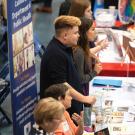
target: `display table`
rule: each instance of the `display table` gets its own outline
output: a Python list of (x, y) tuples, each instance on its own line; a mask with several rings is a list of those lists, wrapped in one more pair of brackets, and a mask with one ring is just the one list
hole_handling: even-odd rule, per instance
[(95, 114), (98, 115), (100, 111), (100, 113), (102, 117), (102, 122), (96, 123), (96, 130), (100, 130), (106, 127), (108, 127), (110, 132), (110, 135), (135, 135), (135, 82), (135, 78), (117, 77), (112, 77), (98, 76), (93, 79), (99, 79), (116, 80), (122, 80), (122, 84), (120, 88), (105, 86), (93, 86), (93, 80), (90, 83), (90, 95), (95, 95), (97, 98), (95, 105), (93, 105), (92, 121), (94, 122), (93, 117)]
[[(121, 65), (121, 63), (108, 63), (102, 62), (102, 67), (103, 69), (99, 75), (102, 76), (112, 76), (121, 77), (119, 76), (126, 77), (128, 73), (129, 77), (135, 77), (135, 64), (134, 63), (130, 63), (129, 65), (125, 63)], [(128, 65), (129, 67), (129, 74), (127, 70), (128, 69)]]
[[(123, 35), (125, 35), (129, 36), (131, 35), (127, 32), (119, 30), (112, 30), (111, 28), (111, 30), (114, 34), (112, 41), (109, 41), (109, 48), (108, 46), (106, 50), (100, 51), (98, 55), (102, 64), (103, 69), (99, 75), (102, 76), (117, 76), (117, 77), (121, 76), (126, 77), (126, 76), (135, 77), (135, 61), (131, 61), (126, 53), (127, 53), (123, 46), (123, 44), (127, 44), (125, 43), (123, 43)], [(104, 38), (109, 38), (105, 33), (99, 32), (99, 37), (98, 35), (99, 40), (106, 39)], [(97, 31), (102, 31), (101, 29), (97, 29)], [(135, 52), (133, 53), (134, 55), (135, 53)], [(135, 45), (135, 42), (133, 42), (134, 43)], [(108, 39), (110, 40), (112, 39)], [(123, 60), (124, 58), (124, 62)]]

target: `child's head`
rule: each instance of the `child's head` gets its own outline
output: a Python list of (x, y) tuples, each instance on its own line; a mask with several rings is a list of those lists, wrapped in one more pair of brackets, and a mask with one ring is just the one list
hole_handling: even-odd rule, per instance
[(52, 97), (60, 101), (64, 105), (66, 109), (70, 107), (71, 107), (71, 102), (72, 98), (70, 94), (70, 90), (69, 89), (65, 84), (61, 83), (62, 84), (56, 84), (52, 85), (45, 90), (44, 97)]

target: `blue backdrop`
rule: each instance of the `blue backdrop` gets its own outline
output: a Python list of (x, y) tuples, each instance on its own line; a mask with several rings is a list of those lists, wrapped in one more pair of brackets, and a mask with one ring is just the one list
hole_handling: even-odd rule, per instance
[(36, 83), (35, 66), (34, 49), (33, 38), (32, 17), (32, 13), (31, 0), (7, 0), (7, 7), (8, 33), (9, 54), (10, 73), (11, 87), (12, 110), (13, 122), (13, 129), (14, 135), (28, 135), (32, 126), (34, 122), (33, 115), (33, 110), (35, 105), (37, 101), (37, 88)]

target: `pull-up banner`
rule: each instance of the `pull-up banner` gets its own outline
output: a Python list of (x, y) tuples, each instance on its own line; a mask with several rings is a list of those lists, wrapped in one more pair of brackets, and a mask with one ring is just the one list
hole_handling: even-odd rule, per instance
[(12, 109), (13, 123), (13, 129), (14, 135), (28, 135), (34, 122), (33, 115), (33, 110), (37, 100), (37, 88), (36, 84), (35, 65), (34, 51), (33, 36), (32, 17), (32, 13), (31, 0), (7, 0), (7, 7), (8, 33), (9, 55), (10, 76), (11, 84), (10, 82), (11, 88)]

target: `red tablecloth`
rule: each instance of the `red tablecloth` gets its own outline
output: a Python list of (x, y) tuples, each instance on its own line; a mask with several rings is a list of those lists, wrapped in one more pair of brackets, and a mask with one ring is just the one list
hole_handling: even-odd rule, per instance
[(131, 63), (129, 64), (123, 63), (125, 64), (117, 63), (102, 63), (103, 70), (102, 71), (99, 75), (102, 76), (114, 76), (121, 77), (119, 76), (126, 77), (128, 73), (127, 74), (128, 67), (129, 65), (129, 77), (135, 77), (135, 64)]
[[(131, 62), (128, 66), (128, 64), (124, 63), (125, 64), (117, 63), (107, 63), (103, 62), (102, 65), (103, 69), (99, 75), (102, 76), (109, 76), (122, 77), (126, 77), (127, 75), (128, 74), (129, 77), (135, 77), (135, 62), (134, 64), (132, 63), (131, 65)], [(123, 25), (122, 22), (118, 21), (116, 21), (115, 24), (116, 27), (121, 27)], [(129, 73), (128, 73), (127, 73), (128, 67), (129, 66)], [(96, 23), (95, 24), (96, 26)]]

